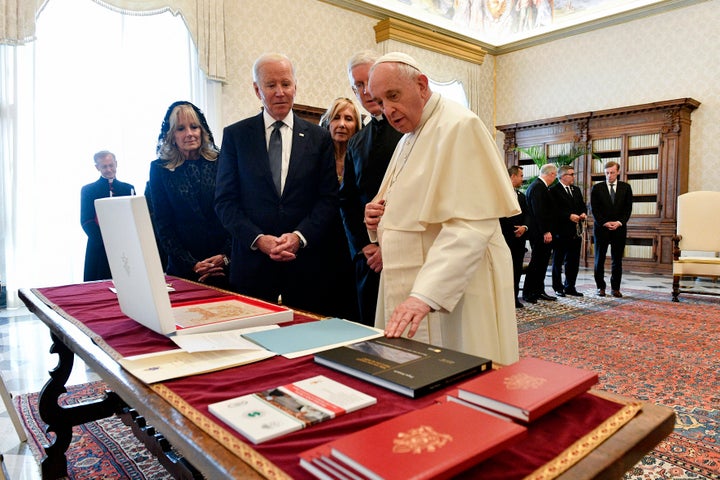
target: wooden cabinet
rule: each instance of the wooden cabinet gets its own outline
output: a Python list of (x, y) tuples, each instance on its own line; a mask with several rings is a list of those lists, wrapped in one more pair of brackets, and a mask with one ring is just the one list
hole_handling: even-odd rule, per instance
[[(540, 146), (550, 161), (576, 146), (591, 152), (575, 160), (576, 183), (583, 191), (584, 198), (589, 203), (591, 186), (604, 180), (604, 162), (616, 160), (621, 165), (619, 178), (632, 186), (634, 197), (633, 213), (628, 226), (628, 239), (624, 262), (625, 270), (668, 273), (672, 268), (672, 238), (676, 229), (676, 197), (688, 191), (688, 178), (691, 114), (701, 103), (690, 98), (672, 100), (500, 126), (496, 127), (505, 134), (504, 147), (507, 166), (522, 165), (526, 179), (538, 174), (538, 168), (528, 156), (516, 151), (515, 147)], [(582, 261), (585, 266), (592, 266), (593, 258), (592, 215), (586, 228)]]

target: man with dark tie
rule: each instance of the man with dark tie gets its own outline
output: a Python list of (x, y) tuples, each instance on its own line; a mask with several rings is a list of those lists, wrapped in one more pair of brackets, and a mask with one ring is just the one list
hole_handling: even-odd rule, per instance
[(225, 128), (219, 160), (216, 185), (216, 211), (220, 220), (232, 237), (232, 261), (230, 265), (230, 285), (233, 290), (246, 295), (325, 315), (357, 320), (357, 310), (350, 267), (350, 258), (338, 207), (338, 187), (333, 144), (328, 130), (304, 120), (292, 112), (296, 89), (296, 78), (293, 64), (284, 54), (268, 53), (259, 57), (253, 65), (253, 87), (264, 108), (262, 112)]
[(344, 181), (340, 188), (340, 207), (355, 269), (355, 279), (362, 323), (370, 326), (374, 325), (380, 274), (382, 267), (382, 257), (379, 245), (370, 241), (364, 221), (364, 207), (377, 193), (394, 150), (402, 134), (391, 126), (383, 116), (380, 106), (375, 102), (367, 87), (370, 69), (379, 56), (371, 51), (363, 51), (354, 55), (348, 62), (348, 74), (351, 86), (361, 104), (372, 116), (371, 122), (350, 139), (346, 155)]
[(81, 225), (88, 237), (84, 267), (84, 281), (90, 281), (110, 279), (111, 274), (96, 214), (94, 201), (99, 198), (134, 195), (135, 191), (133, 185), (116, 180), (117, 163), (115, 155), (111, 152), (105, 150), (95, 153), (94, 158), (95, 168), (100, 172), (101, 176), (96, 182), (83, 186), (81, 190)]
[(540, 174), (527, 189), (526, 193), (530, 222), (530, 229), (531, 259), (527, 270), (523, 287), (523, 299), (530, 303), (537, 303), (538, 299), (549, 301), (555, 301), (557, 297), (549, 295), (545, 292), (545, 278), (552, 250), (553, 206), (549, 192), (549, 188), (557, 177), (557, 165), (549, 163), (541, 167)]
[[(576, 281), (579, 269), (579, 263), (582, 244), (582, 229), (587, 216), (587, 208), (580, 189), (574, 186), (575, 176), (575, 169), (570, 165), (562, 165), (558, 171), (558, 182), (549, 189), (553, 201), (555, 218), (553, 236), (552, 284), (557, 296), (563, 297), (567, 295), (579, 297), (584, 295), (576, 290)], [(565, 282), (562, 281), (562, 275), (563, 265), (565, 272)]]
[(519, 189), (523, 181), (523, 169), (519, 166), (510, 166), (508, 171), (512, 184), (516, 192), (521, 210), (519, 214), (509, 217), (500, 218), (500, 223), (503, 235), (512, 255), (514, 280), (515, 304), (516, 309), (525, 307), (519, 300), (519, 284), (522, 272), (528, 234), (528, 227), (529, 223), (527, 203), (525, 195)]
[(591, 209), (594, 220), (593, 232), (595, 257), (594, 262), (594, 276), (599, 296), (606, 296), (606, 282), (604, 276), (604, 264), (609, 246), (611, 253), (611, 272), (610, 283), (612, 296), (619, 298), (623, 296), (620, 290), (622, 274), (622, 260), (626, 243), (627, 231), (627, 224), (632, 212), (633, 194), (630, 184), (618, 180), (619, 164), (614, 161), (608, 161), (604, 167), (606, 181), (594, 185), (591, 191)]

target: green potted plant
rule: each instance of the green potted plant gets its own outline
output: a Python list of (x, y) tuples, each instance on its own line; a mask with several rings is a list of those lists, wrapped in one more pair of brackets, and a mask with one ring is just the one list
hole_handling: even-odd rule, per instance
[[(518, 152), (523, 153), (529, 157), (533, 162), (539, 168), (551, 161), (559, 167), (565, 165), (570, 165), (577, 159), (587, 154), (589, 149), (579, 144), (572, 144), (569, 150), (562, 152), (555, 157), (548, 158), (545, 146), (541, 145), (536, 145), (528, 147), (515, 147), (514, 150)], [(523, 183), (526, 188), (538, 176), (535, 176), (524, 179)], [(592, 153), (593, 158), (600, 158)]]

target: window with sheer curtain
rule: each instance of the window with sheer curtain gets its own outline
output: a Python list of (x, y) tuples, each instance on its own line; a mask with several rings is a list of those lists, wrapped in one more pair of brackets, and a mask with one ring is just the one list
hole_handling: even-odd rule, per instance
[(20, 46), (0, 46), (0, 163), (1, 173), (3, 262), (0, 279), (8, 288), (8, 306), (17, 306), (16, 288), (81, 282), (86, 238), (80, 224), (80, 188), (100, 178), (94, 166), (93, 153), (108, 149), (116, 154), (118, 162), (117, 178), (134, 185), (140, 195), (144, 191), (162, 120), (168, 105), (177, 100), (189, 100), (205, 110), (213, 133), (215, 112), (207, 112), (208, 97), (215, 91), (198, 67), (197, 52), (183, 19), (168, 12), (142, 15), (124, 14), (104, 7), (90, 0), (49, 0), (37, 19), (36, 41)]
[(432, 91), (435, 92), (440, 93), (443, 97), (448, 98), (459, 103), (469, 109), (469, 104), (466, 93), (461, 81), (455, 80), (448, 82), (437, 82), (429, 78), (429, 83)]

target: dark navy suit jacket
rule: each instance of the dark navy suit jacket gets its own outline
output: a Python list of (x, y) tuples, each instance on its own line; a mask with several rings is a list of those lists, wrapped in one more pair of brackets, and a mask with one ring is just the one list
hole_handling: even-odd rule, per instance
[[(237, 292), (275, 302), (280, 294), (285, 305), (319, 313), (353, 319), (357, 318), (357, 303), (354, 296), (350, 257), (339, 213), (337, 176), (335, 168), (334, 147), (328, 131), (295, 115), (289, 166), (282, 196), (276, 192), (270, 171), (263, 117), (262, 113), (225, 127), (216, 184), (216, 212), (233, 239), (230, 279), (231, 288)], [(250, 248), (261, 233), (277, 236), (298, 230), (307, 241), (307, 246), (299, 250), (295, 261), (275, 262), (259, 250)]]
[[(81, 225), (88, 237), (85, 257), (84, 272), (84, 281), (90, 281), (110, 279), (111, 274), (95, 210), (94, 201), (99, 198), (106, 198), (110, 196), (110, 185), (107, 179), (100, 177), (96, 182), (83, 186), (81, 190)], [(114, 179), (112, 186), (113, 196), (126, 196), (134, 194), (134, 186)]]
[(554, 205), (555, 217), (553, 236), (565, 239), (573, 239), (577, 237), (577, 223), (570, 221), (570, 215), (575, 214), (579, 215), (587, 212), (587, 208), (580, 189), (573, 185), (570, 186), (572, 194), (572, 198), (568, 195), (563, 184), (558, 182), (548, 189)]
[(625, 230), (632, 212), (633, 195), (631, 187), (628, 183), (620, 181), (616, 181), (616, 187), (615, 202), (611, 201), (610, 194), (608, 189), (607, 182), (603, 181), (594, 185), (591, 191), (591, 209), (594, 220), (594, 231), (600, 234), (608, 231), (602, 226), (609, 221), (620, 221), (622, 225), (621, 229)]

